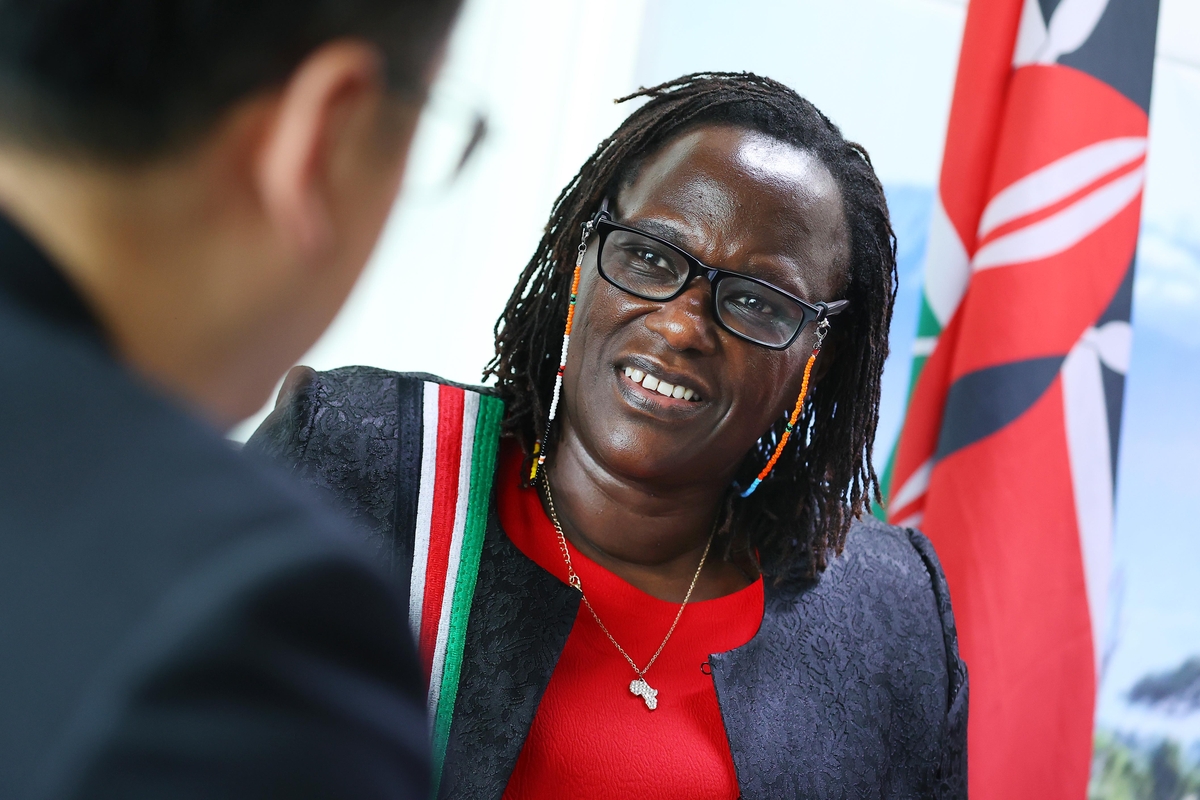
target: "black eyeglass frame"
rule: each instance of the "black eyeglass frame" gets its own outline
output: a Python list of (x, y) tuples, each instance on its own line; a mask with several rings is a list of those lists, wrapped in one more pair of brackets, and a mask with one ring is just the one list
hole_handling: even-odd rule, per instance
[[(713, 319), (720, 327), (738, 338), (772, 350), (784, 350), (791, 346), (809, 324), (822, 322), (828, 317), (841, 313), (849, 304), (848, 299), (812, 304), (779, 287), (753, 276), (708, 266), (681, 248), (659, 237), (636, 228), (614, 222), (608, 209), (609, 202), (605, 200), (600, 209), (588, 224), (597, 235), (597, 270), (606, 282), (620, 290), (641, 299), (664, 303), (672, 301), (682, 294), (696, 277), (704, 277), (710, 282)], [(666, 298), (648, 296), (631, 290), (621, 285), (607, 275), (603, 267), (602, 253), (607, 236), (614, 231), (624, 231), (645, 237), (676, 253), (686, 261), (689, 271), (679, 288)], [(765, 287), (798, 304), (803, 311), (801, 323), (786, 343), (776, 345), (761, 342), (733, 329), (722, 320), (717, 305), (717, 287), (722, 280), (729, 277), (736, 277)]]

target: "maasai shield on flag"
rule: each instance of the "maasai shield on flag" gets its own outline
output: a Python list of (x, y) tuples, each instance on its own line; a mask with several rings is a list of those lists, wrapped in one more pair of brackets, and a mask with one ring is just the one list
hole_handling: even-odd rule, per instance
[(971, 684), (969, 735), (970, 791), (973, 798), (1084, 798), (1088, 781), (1095, 695), (1105, 646), (1106, 597), (1110, 573), (1115, 473), (1123, 382), (1129, 359), (1132, 274), (1144, 175), (1158, 0), (970, 0), (931, 235), (908, 415), (887, 476), (889, 521), (920, 527), (934, 542), (947, 574)]

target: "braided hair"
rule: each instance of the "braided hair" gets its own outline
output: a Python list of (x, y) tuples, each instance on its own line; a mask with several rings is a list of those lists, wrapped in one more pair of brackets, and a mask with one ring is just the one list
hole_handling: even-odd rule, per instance
[[(808, 396), (790, 443), (771, 474), (750, 498), (741, 498), (731, 486), (723, 500), (720, 531), (728, 540), (756, 555), (763, 572), (778, 579), (813, 577), (826, 568), (829, 551), (840, 553), (852, 519), (860, 516), (872, 498), (879, 502), (881, 493), (872, 458), (888, 332), (896, 289), (896, 245), (884, 194), (864, 147), (844, 139), (836, 126), (814, 106), (784, 84), (750, 73), (695, 73), (618, 99), (647, 98), (597, 150), (559, 195), (539, 246), (524, 270), (495, 329), (496, 353), (483, 375), (496, 378), (498, 391), (506, 404), (504, 434), (516, 437), (528, 455), (546, 423), (556, 373), (581, 225), (593, 215), (603, 200), (634, 181), (640, 164), (683, 133), (704, 124), (731, 125), (758, 132), (812, 153), (829, 170), (840, 188), (850, 241), (845, 298), (851, 301), (846, 312), (836, 318), (830, 339), (837, 342), (836, 358)], [(738, 468), (736, 484), (746, 487), (767, 461), (788, 420), (781, 418), (754, 446)]]

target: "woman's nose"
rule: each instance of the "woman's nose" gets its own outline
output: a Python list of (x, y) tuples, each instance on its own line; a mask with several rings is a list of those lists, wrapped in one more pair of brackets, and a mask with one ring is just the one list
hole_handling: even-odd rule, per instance
[(714, 352), (718, 345), (716, 325), (711, 316), (711, 284), (706, 280), (697, 276), (681, 294), (644, 318), (644, 323), (649, 330), (661, 336), (673, 350), (680, 351), (694, 350), (706, 354)]

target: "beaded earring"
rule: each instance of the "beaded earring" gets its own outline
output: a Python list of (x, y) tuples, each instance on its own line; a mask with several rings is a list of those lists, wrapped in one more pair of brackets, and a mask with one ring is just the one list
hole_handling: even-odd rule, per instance
[[(530, 483), (536, 479), (546, 460), (546, 448), (552, 424), (556, 416), (567, 358), (570, 335), (572, 330), (582, 265), (587, 248), (587, 242), (594, 228), (594, 221), (588, 220), (584, 225), (570, 290), (569, 303), (559, 366), (556, 374), (553, 394), (548, 417), (543, 435), (539, 441), (535, 443), (533, 454), (535, 458), (530, 473)], [(603, 208), (607, 208), (606, 202)]]
[(818, 323), (816, 329), (816, 342), (805, 367), (799, 396), (790, 416), (784, 432), (765, 466), (747, 489), (742, 492), (740, 496), (744, 498), (749, 497), (772, 471), (789, 440), (803, 407), (810, 381), (811, 371), (818, 356), (830, 326), (828, 319), (821, 319)]

